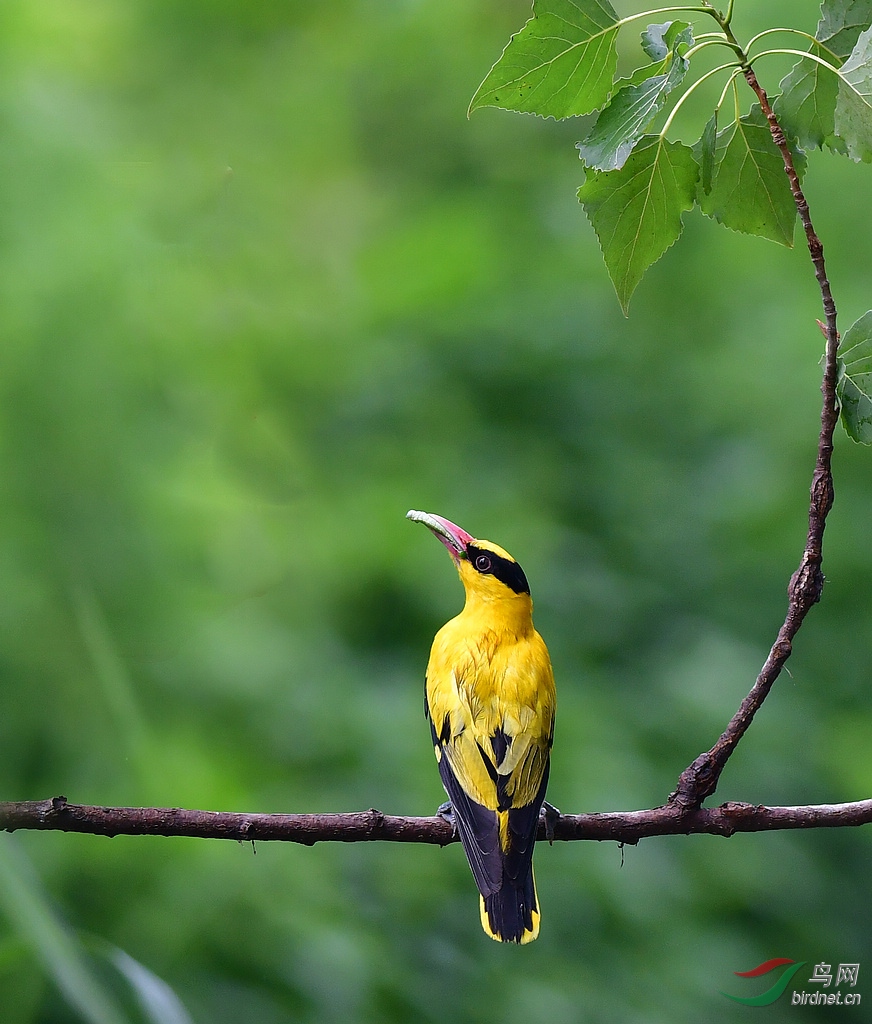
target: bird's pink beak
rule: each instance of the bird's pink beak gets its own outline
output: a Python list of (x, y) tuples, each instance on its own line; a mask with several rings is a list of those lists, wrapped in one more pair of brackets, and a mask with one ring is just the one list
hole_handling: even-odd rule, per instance
[(466, 556), (466, 546), (473, 542), (474, 538), (454, 523), (440, 516), (422, 511), (410, 510), (405, 517), (414, 522), (420, 522), (427, 526), (445, 546), (456, 563)]

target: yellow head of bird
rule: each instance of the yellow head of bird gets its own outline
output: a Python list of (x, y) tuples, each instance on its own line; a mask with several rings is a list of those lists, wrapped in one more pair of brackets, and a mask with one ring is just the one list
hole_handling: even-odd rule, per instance
[(450, 521), (440, 516), (422, 511), (412, 510), (407, 513), (407, 519), (425, 524), (446, 547), (456, 566), (468, 599), (490, 602), (521, 602), (527, 605), (530, 601), (530, 591), (526, 577), (520, 566), (510, 554), (498, 545), (485, 540), (478, 540)]

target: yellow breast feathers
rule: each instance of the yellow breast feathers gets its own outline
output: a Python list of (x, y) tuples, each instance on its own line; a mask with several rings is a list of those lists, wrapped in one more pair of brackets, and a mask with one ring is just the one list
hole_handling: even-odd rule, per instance
[(441, 778), (450, 799), (456, 826), (481, 896), (481, 919), (485, 931), (496, 940), (525, 943), (538, 936), (539, 912), (532, 867), (533, 850), (548, 779), (556, 700), (553, 676), (547, 648), (533, 626), (529, 586), (520, 565), (501, 547), (472, 537), (447, 519), (424, 512), (409, 512), (408, 518), (425, 523), (448, 548), (466, 590), (465, 609), (438, 631), (433, 643), (426, 676), (425, 707)]
[(553, 733), (555, 694), (551, 664), (545, 644), (532, 627), (523, 635), (477, 625), (466, 611), (445, 625), (435, 638), (427, 671), (426, 695), (431, 721), (437, 740), (437, 758), (445, 755), (462, 788), (478, 803), (495, 811), (524, 806), (534, 800), (547, 765)]

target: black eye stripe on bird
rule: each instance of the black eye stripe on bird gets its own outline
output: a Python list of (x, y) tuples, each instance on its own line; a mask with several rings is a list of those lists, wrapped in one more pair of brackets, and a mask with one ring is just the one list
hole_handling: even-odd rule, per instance
[(466, 550), (467, 557), (479, 573), (493, 575), (516, 593), (530, 593), (529, 586), (525, 575), (519, 564), (513, 559), (508, 559), (490, 551), (485, 551), (473, 544), (468, 544)]
[(450, 799), (458, 832), (480, 894), (481, 923), (486, 933), (498, 941), (527, 943), (538, 936), (540, 914), (532, 867), (533, 851), (549, 773), (556, 697), (549, 654), (532, 621), (532, 605), (527, 579), (517, 562), (499, 546), (474, 538), (446, 519), (426, 512), (410, 511), (407, 518), (425, 524), (447, 548), (463, 583), (467, 597), (463, 611), (436, 633), (426, 674), (424, 708), (442, 781)]

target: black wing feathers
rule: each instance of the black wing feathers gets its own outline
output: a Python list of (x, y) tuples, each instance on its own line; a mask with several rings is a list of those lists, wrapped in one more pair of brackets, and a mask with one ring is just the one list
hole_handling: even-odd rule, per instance
[(483, 749), (479, 747), (487, 769), (496, 786), (498, 806), (500, 810), (510, 809), (511, 802), (506, 789), (508, 781), (508, 776), (497, 773), (497, 767), (501, 765), (511, 745), (511, 738), (498, 728), (490, 740), (494, 760), (490, 759)]
[(534, 801), (526, 806), (509, 810), (509, 827), (510, 841), (509, 848), (505, 855), (505, 874), (515, 886), (521, 884), (526, 875), (531, 873), (532, 858), (538, 829), (540, 813), (546, 790), (550, 768), (550, 760), (546, 762), (542, 779)]
[[(502, 883), (502, 854), (500, 850), (496, 812), (482, 806), (471, 799), (456, 779), (444, 751), (438, 763), (441, 778), (452, 805), (456, 827), (478, 888), (484, 897), (497, 891)], [(435, 746), (441, 747), (442, 743), (431, 719), (431, 734)]]

